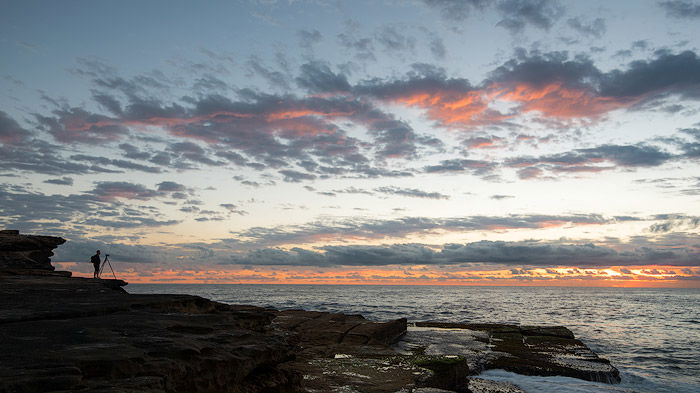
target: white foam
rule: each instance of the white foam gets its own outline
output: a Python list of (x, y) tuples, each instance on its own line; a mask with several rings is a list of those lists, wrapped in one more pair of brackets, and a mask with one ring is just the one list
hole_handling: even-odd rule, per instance
[(635, 391), (615, 385), (586, 381), (574, 378), (558, 376), (549, 377), (533, 376), (527, 376), (514, 373), (503, 370), (487, 370), (477, 377), (497, 381), (505, 381), (515, 384), (529, 393), (560, 393), (564, 392), (571, 393), (635, 393)]

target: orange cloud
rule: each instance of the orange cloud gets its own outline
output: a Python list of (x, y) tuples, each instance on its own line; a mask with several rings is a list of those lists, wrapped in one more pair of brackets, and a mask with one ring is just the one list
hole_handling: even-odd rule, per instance
[[(152, 267), (140, 264), (120, 264), (121, 269), (117, 272), (118, 277), (132, 283), (188, 283), (197, 284), (220, 283), (263, 284), (315, 284), (410, 285), (476, 285), (499, 286), (586, 286), (609, 287), (679, 287), (700, 288), (700, 268), (694, 267), (649, 265), (644, 266), (597, 268), (583, 268), (567, 266), (552, 268), (526, 268), (487, 270), (473, 270), (468, 269), (454, 270), (423, 266), (413, 266), (409, 269), (400, 266), (372, 267), (355, 267), (315, 268), (262, 266), (253, 268), (235, 267), (209, 267), (177, 269)], [(84, 263), (57, 263), (57, 268), (78, 270), (75, 276), (91, 277), (91, 267)]]
[(489, 89), (495, 92), (494, 96), (500, 100), (519, 103), (521, 111), (526, 112), (537, 111), (546, 117), (557, 118), (597, 118), (613, 110), (631, 105), (633, 101), (609, 97), (598, 96), (589, 90), (565, 87), (562, 83), (556, 82), (541, 86), (524, 83), (519, 83), (514, 86), (500, 85), (494, 85)]

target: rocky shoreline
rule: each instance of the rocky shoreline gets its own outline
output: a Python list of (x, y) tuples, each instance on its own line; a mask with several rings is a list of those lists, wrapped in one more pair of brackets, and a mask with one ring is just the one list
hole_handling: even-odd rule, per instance
[(361, 316), (298, 310), (280, 311), (251, 306), (228, 305), (189, 295), (134, 295), (123, 290), (124, 282), (70, 277), (70, 272), (55, 272), (50, 263), (51, 250), (64, 242), (59, 238), (27, 236), (0, 230), (0, 393), (39, 392), (318, 392), (434, 392), (523, 392), (517, 386), (477, 378), (482, 370), (499, 368), (527, 375), (559, 375), (607, 383), (620, 382), (618, 369), (594, 353), (564, 327), (552, 327), (424, 322), (409, 324), (405, 318), (384, 322), (369, 321)]

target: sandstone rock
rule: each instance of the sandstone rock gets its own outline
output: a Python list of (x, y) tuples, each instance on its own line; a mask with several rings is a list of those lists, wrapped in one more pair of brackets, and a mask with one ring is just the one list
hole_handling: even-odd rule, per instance
[(54, 255), (52, 251), (59, 245), (64, 243), (65, 239), (59, 237), (24, 235), (20, 235), (19, 231), (9, 230), (0, 231), (0, 271), (7, 270), (12, 271), (31, 270), (35, 270), (53, 271), (54, 269), (50, 262), (50, 257)]
[(270, 329), (270, 323), (276, 315), (268, 310), (250, 307), (234, 307), (187, 295), (130, 295), (123, 291), (119, 281), (43, 276), (0, 275), (0, 393), (70, 391), (93, 392), (247, 392), (295, 392), (300, 390), (301, 374), (284, 366), (294, 358), (294, 347), (288, 343), (284, 334)]

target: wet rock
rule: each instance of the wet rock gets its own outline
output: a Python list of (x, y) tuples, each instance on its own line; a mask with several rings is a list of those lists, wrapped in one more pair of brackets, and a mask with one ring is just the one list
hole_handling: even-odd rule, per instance
[[(476, 370), (493, 369), (502, 369), (525, 375), (552, 376), (567, 376), (595, 382), (620, 383), (619, 371), (606, 359), (601, 358), (579, 340), (575, 339), (573, 333), (565, 327), (550, 327), (522, 326), (503, 324), (476, 324), (421, 322), (416, 324), (416, 330), (425, 329), (435, 330), (421, 335), (409, 328), (404, 347), (412, 345), (423, 346), (431, 353), (450, 354), (458, 354), (466, 357), (472, 369)], [(469, 344), (468, 335), (481, 338), (482, 345), (475, 343)], [(446, 348), (441, 342), (461, 343), (458, 347)]]
[(469, 391), (467, 385), (467, 377), (469, 370), (465, 358), (458, 356), (434, 356), (420, 356), (413, 360), (417, 366), (431, 370), (432, 374), (427, 380), (422, 381), (422, 385), (430, 387), (449, 390), (461, 393)]

